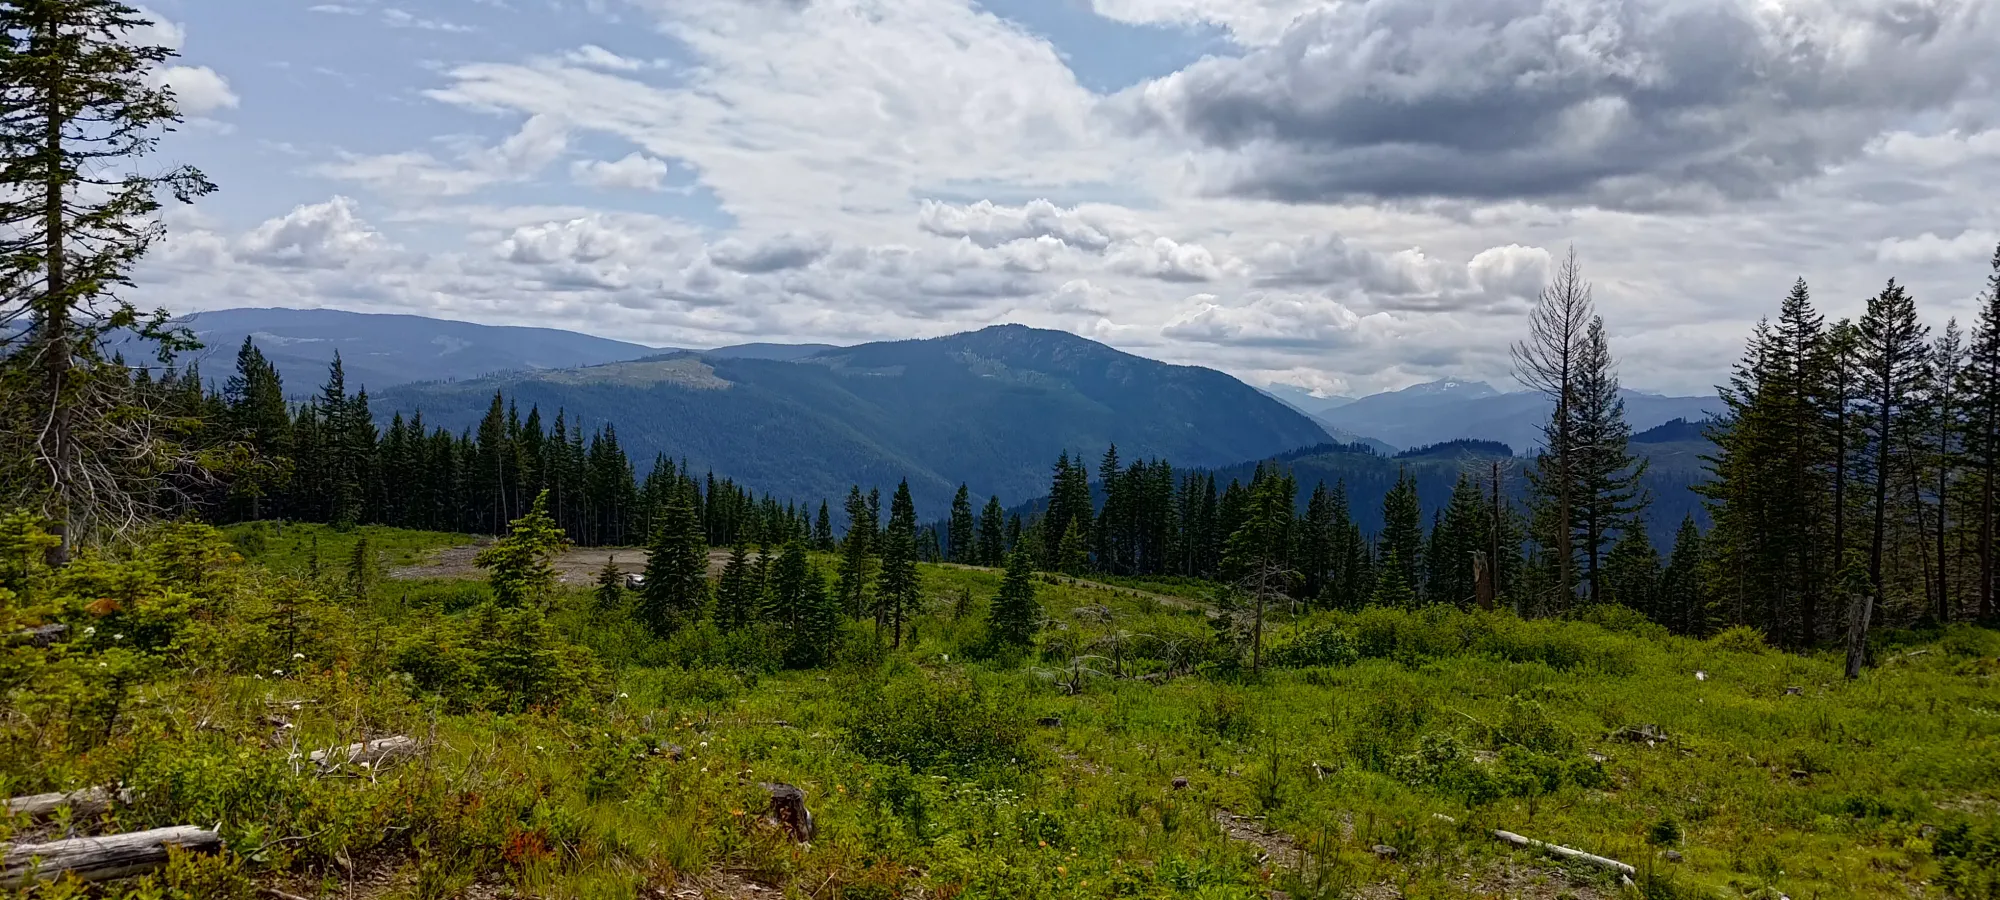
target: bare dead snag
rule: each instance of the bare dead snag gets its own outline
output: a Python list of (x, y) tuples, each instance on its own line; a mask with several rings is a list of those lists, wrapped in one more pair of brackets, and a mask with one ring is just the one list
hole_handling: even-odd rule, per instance
[(105, 811), (116, 803), (130, 803), (132, 792), (105, 787), (93, 787), (69, 792), (57, 792), (23, 796), (8, 799), (5, 806), (7, 814), (25, 816), (31, 819), (41, 819), (51, 815), (64, 806), (68, 806), (76, 816), (90, 817)]
[(1515, 833), (1503, 830), (1497, 830), (1492, 833), (1498, 839), (1522, 848), (1539, 850), (1564, 859), (1587, 863), (1630, 877), (1636, 874), (1636, 870), (1633, 866), (1614, 860), (1566, 847), (1528, 838)]

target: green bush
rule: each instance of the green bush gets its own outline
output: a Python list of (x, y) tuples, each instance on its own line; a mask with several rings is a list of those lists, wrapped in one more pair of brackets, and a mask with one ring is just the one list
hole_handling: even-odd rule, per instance
[(918, 771), (968, 770), (1017, 761), (1026, 732), (1024, 712), (1013, 702), (982, 687), (978, 682), (961, 676), (928, 676), (916, 674), (861, 689), (845, 720), (856, 750), (877, 761), (900, 763)]
[(1282, 668), (1298, 668), (1318, 666), (1338, 666), (1351, 664), (1361, 658), (1355, 641), (1348, 632), (1336, 627), (1322, 625), (1308, 627), (1280, 636), (1272, 642), (1265, 655), (1270, 665)]

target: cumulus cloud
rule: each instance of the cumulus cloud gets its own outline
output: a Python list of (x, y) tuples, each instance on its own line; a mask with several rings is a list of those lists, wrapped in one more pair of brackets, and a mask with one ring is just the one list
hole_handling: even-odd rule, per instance
[(1883, 130), (1923, 111), (1946, 109), (1999, 69), (1990, 48), (2000, 42), (2000, 18), (1981, 0), (1450, 0), (1355, 0), (1319, 6), (1292, 21), (1277, 41), (1236, 58), (1212, 57), (1127, 93), (1121, 107), (1139, 127), (1181, 136), (1211, 151), (1204, 174), (1231, 194), (1298, 202), (1325, 202), (1361, 198), (1520, 198), (1644, 208), (1765, 195), (1856, 155)]
[(515, 228), (497, 247), (498, 255), (511, 262), (529, 265), (597, 262), (632, 250), (638, 243), (626, 232), (607, 223), (601, 217), (584, 217), (561, 222), (548, 222)]
[(224, 109), (233, 109), (239, 105), (239, 98), (231, 89), (226, 79), (211, 68), (190, 66), (170, 66), (155, 71), (151, 76), (153, 84), (167, 88), (174, 94), (180, 112), (193, 116), (202, 116)]
[(923, 199), (918, 208), (918, 224), (924, 231), (941, 236), (966, 238), (981, 246), (993, 247), (1019, 240), (1048, 237), (1082, 249), (1100, 251), (1109, 247), (1119, 230), (1117, 225), (1106, 220), (1102, 214), (1075, 208), (1062, 208), (1043, 198), (1018, 206), (1002, 206), (987, 200), (961, 205)]
[(1228, 272), (1239, 269), (1241, 264), (1232, 259), (1218, 260), (1210, 250), (1199, 244), (1178, 242), (1169, 238), (1156, 236), (1149, 240), (1137, 239), (1121, 243), (1108, 254), (1111, 268), (1127, 274), (1173, 282), (1202, 282), (1220, 279)]
[(650, 191), (660, 191), (662, 181), (672, 170), (667, 162), (635, 151), (616, 161), (580, 160), (572, 163), (572, 176), (580, 183), (599, 188)]
[(325, 202), (298, 206), (285, 215), (265, 221), (241, 237), (235, 252), (248, 261), (287, 268), (328, 269), (346, 268), (388, 247), (381, 235), (358, 216), (354, 202), (345, 196), (336, 196)]
[(1234, 304), (1224, 304), (1212, 293), (1190, 298), (1196, 308), (1166, 324), (1160, 332), (1168, 338), (1216, 344), (1240, 344), (1331, 349), (1354, 341), (1365, 320), (1342, 303), (1324, 295), (1292, 292), (1252, 292)]

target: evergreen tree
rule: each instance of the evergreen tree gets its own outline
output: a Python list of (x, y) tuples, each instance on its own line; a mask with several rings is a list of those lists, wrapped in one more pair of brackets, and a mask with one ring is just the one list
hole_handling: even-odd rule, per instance
[(690, 498), (691, 488), (672, 499), (662, 512), (650, 551), (636, 615), (656, 636), (663, 639), (698, 619), (708, 600), (706, 543)]
[(547, 495), (539, 495), (528, 513), (511, 523), (509, 534), (479, 553), (475, 559), (477, 565), (489, 571), (489, 580), (496, 600), (502, 607), (513, 608), (541, 605), (553, 591), (557, 576), (552, 560), (568, 546), (568, 540), (547, 513)]
[(1706, 633), (1708, 604), (1704, 587), (1705, 581), (1704, 538), (1690, 513), (1682, 522), (1667, 564), (1659, 580), (1653, 616), (1655, 620), (1678, 635), (1694, 636)]
[[(999, 499), (997, 495), (990, 497), (981, 512), (978, 527), (979, 531), (978, 538), (977, 563), (982, 566), (998, 566), (1005, 562), (1006, 549), (1005, 516)], [(1996, 376), (1996, 384), (2000, 384), (2000, 376)]]
[(1658, 597), (1661, 585), (1662, 569), (1661, 562), (1644, 526), (1626, 529), (1607, 556), (1602, 579), (1604, 590), (1599, 602), (1621, 604), (1657, 620), (1660, 616)]
[(1558, 612), (1566, 610), (1573, 596), (1575, 582), (1573, 541), (1575, 468), (1580, 447), (1576, 432), (1576, 407), (1580, 377), (1594, 311), (1590, 285), (1583, 280), (1573, 247), (1530, 314), (1529, 337), (1512, 348), (1517, 378), (1529, 388), (1544, 395), (1552, 405), (1551, 417), (1543, 428), (1544, 446), (1531, 473), (1530, 486), (1538, 543), (1549, 549), (1542, 556), (1553, 563), (1553, 586), (1542, 603)]
[(725, 632), (737, 630), (750, 624), (757, 619), (763, 599), (751, 581), (753, 573), (747, 543), (739, 540), (732, 548), (731, 555), (722, 572), (716, 591), (716, 625)]
[(596, 585), (593, 595), (595, 609), (602, 613), (614, 612), (623, 608), (625, 600), (625, 576), (616, 563), (616, 556), (607, 555), (606, 560), (595, 581)]
[(1488, 517), (1485, 500), (1472, 478), (1461, 472), (1447, 507), (1442, 511), (1423, 554), (1426, 578), (1425, 595), (1430, 603), (1469, 606), (1474, 601), (1477, 589), (1474, 579), (1473, 555), (1486, 549), (1485, 533)]
[(977, 549), (975, 545), (975, 525), (967, 486), (961, 483), (955, 496), (951, 507), (947, 541), (949, 552), (948, 558), (951, 562), (963, 564), (977, 563)]
[(1955, 620), (1957, 606), (1952, 589), (1954, 562), (1947, 545), (1952, 518), (1952, 496), (1959, 481), (1967, 420), (1961, 391), (1968, 353), (1956, 319), (1949, 319), (1940, 337), (1931, 344), (1916, 424), (1919, 431), (1917, 464), (1923, 475), (1918, 486), (1917, 515), (1929, 538), (1926, 586), (1933, 618), (1941, 624)]
[(868, 505), (856, 485), (851, 489), (846, 505), (848, 520), (846, 532), (842, 540), (841, 557), (837, 575), (837, 591), (839, 603), (849, 616), (860, 617), (868, 610), (867, 587), (874, 579), (872, 555), (874, 551), (875, 531)]
[(227, 404), (227, 425), (233, 438), (244, 443), (254, 455), (251, 462), (232, 484), (245, 518), (255, 520), (264, 518), (264, 499), (282, 488), (290, 474), (290, 447), (291, 417), (284, 397), (282, 381), (276, 369), (247, 335), (238, 351), (235, 372), (224, 385), (224, 397)]
[(1315, 485), (1308, 501), (1305, 516), (1299, 524), (1298, 547), (1296, 557), (1300, 572), (1303, 595), (1317, 603), (1325, 600), (1335, 572), (1336, 523), (1333, 496), (1322, 482)]
[(1081, 522), (1072, 516), (1058, 544), (1055, 556), (1055, 567), (1057, 571), (1072, 578), (1081, 576), (1088, 567), (1089, 562), (1086, 539), (1081, 530)]
[(1965, 457), (1968, 504), (1977, 562), (1972, 588), (1977, 604), (1977, 615), (1985, 622), (2000, 616), (2000, 607), (1996, 607), (1996, 560), (1993, 548), (1996, 537), (1996, 499), (2000, 499), (2000, 247), (1996, 247), (1987, 289), (1981, 297), (1978, 318), (1971, 337), (1969, 355), (1962, 370), (1961, 403), (1964, 413), (1963, 449)]
[(1397, 483), (1384, 498), (1383, 513), (1384, 523), (1374, 602), (1379, 605), (1413, 606), (1417, 604), (1423, 540), (1420, 505), (1415, 478), (1404, 468), (1399, 470)]
[(1861, 387), (1858, 408), (1866, 459), (1861, 478), (1873, 495), (1868, 513), (1871, 524), (1867, 569), (1869, 589), (1850, 621), (1846, 673), (1850, 679), (1859, 676), (1875, 611), (1884, 604), (1886, 592), (1886, 559), (1890, 541), (1891, 489), (1900, 479), (1913, 475), (1912, 447), (1916, 408), (1921, 401), (1920, 390), (1926, 380), (1928, 328), (1919, 322), (1912, 298), (1892, 278), (1883, 291), (1870, 299), (1858, 327), (1858, 365)]
[(1248, 626), (1253, 671), (1261, 671), (1263, 630), (1268, 606), (1272, 599), (1288, 590), (1295, 573), (1287, 566), (1284, 554), (1290, 538), (1295, 493), (1290, 479), (1265, 472), (1251, 487), (1241, 522), (1231, 534), (1226, 551), (1226, 566), (1236, 577), (1236, 583), (1251, 595)]
[(1647, 464), (1628, 453), (1630, 430), (1624, 416), (1624, 405), (1601, 317), (1592, 317), (1577, 364), (1573, 402), (1572, 430), (1576, 445), (1570, 470), (1575, 482), (1570, 493), (1574, 509), (1572, 542), (1583, 557), (1584, 586), (1592, 603), (1603, 601), (1603, 557), (1616, 533), (1643, 529), (1640, 517), (1649, 500), (1639, 483)]
[(366, 599), (377, 581), (378, 571), (375, 553), (371, 546), (366, 534), (360, 534), (357, 538), (350, 554), (346, 581), (349, 594), (357, 601)]
[(1025, 550), (1017, 549), (1008, 555), (1001, 588), (989, 609), (987, 621), (989, 635), (997, 644), (1020, 647), (1031, 647), (1041, 624), (1041, 610), (1037, 600), (1031, 558)]
[(836, 548), (827, 501), (821, 500), (813, 531), (813, 547), (821, 553), (832, 553)]
[(0, 503), (32, 509), (57, 524), (60, 559), (79, 541), (121, 530), (154, 513), (165, 475), (198, 461), (177, 444), (169, 424), (150, 409), (126, 366), (106, 357), (105, 344), (121, 331), (154, 341), (164, 365), (173, 352), (193, 346), (190, 334), (171, 325), (164, 310), (147, 315), (117, 291), (131, 285), (130, 271), (165, 230), (158, 217), (162, 192), (189, 203), (215, 187), (192, 166), (144, 172), (139, 160), (155, 151), (160, 135), (180, 121), (173, 94), (158, 77), (175, 52), (171, 47), (134, 42), (155, 29), (139, 9), (114, 0), (16, 0), (0, 7), (0, 232), (0, 316), (8, 335), (0, 361), (0, 420), (36, 426), (0, 428)]
[(919, 589), (915, 555), (915, 511), (906, 480), (901, 482), (892, 500), (891, 512), (883, 540), (880, 573), (877, 580), (876, 612), (878, 628), (886, 624), (893, 629), (892, 646), (900, 648), (905, 621), (917, 608)]

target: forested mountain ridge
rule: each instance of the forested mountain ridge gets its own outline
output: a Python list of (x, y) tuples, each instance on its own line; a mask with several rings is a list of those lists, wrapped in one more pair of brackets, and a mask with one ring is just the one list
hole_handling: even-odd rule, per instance
[(291, 396), (309, 396), (324, 379), (333, 355), (340, 352), (350, 384), (376, 391), (409, 382), (474, 378), (504, 371), (565, 368), (639, 358), (664, 352), (659, 348), (556, 329), (488, 325), (411, 315), (361, 313), (330, 309), (240, 308), (193, 313), (178, 320), (205, 345), (181, 362), (197, 362), (216, 374), (225, 373), (245, 338), (250, 338), (282, 375)]
[(729, 477), (760, 492), (806, 500), (843, 496), (850, 485), (890, 487), (906, 477), (919, 508), (941, 511), (961, 482), (1016, 502), (1045, 491), (1048, 461), (1067, 450), (1096, 454), (1113, 442), (1135, 455), (1164, 457), (1184, 466), (1219, 466), (1325, 442), (1328, 434), (1309, 418), (1222, 372), (1147, 360), (1068, 333), (1005, 325), (947, 337), (823, 349), (793, 361), (688, 353), (557, 371), (513, 374), (449, 383), (412, 384), (370, 395), (377, 418), (421, 412), (427, 423), (456, 431), (476, 425), (498, 391), (524, 412), (538, 407), (546, 418), (561, 409), (587, 429), (611, 423), (625, 452), (643, 467), (657, 454)]
[[(1550, 404), (1542, 394), (1531, 392), (1503, 392), (1481, 381), (1445, 380), (1372, 395), (1315, 413), (1315, 418), (1328, 428), (1377, 439), (1401, 449), (1467, 438), (1504, 442), (1520, 454), (1529, 454), (1544, 441), (1539, 428), (1549, 420)], [(1697, 422), (1720, 411), (1722, 404), (1717, 396), (1675, 397), (1629, 389), (1620, 391), (1625, 419), (1636, 432), (1679, 418)]]

